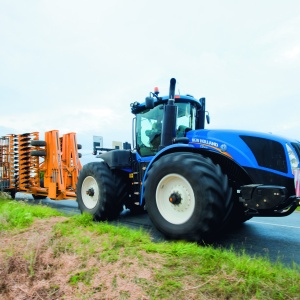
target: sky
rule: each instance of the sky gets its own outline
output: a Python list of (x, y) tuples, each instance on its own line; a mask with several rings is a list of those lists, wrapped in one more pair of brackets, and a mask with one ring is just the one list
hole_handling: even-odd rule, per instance
[(91, 154), (93, 136), (103, 136), (104, 147), (111, 147), (113, 141), (132, 142), (132, 117), (129, 104), (135, 101), (142, 102), (157, 85), (162, 95), (168, 95), (170, 78), (175, 77), (177, 81), (176, 92), (182, 94), (190, 94), (198, 98), (205, 97), (211, 121), (206, 127), (210, 129), (239, 129), (273, 133), (300, 140), (299, 114), (300, 110), (300, 0), (254, 0), (250, 1), (228, 0), (224, 1), (180, 0), (109, 0), (71, 0), (0, 0), (0, 136), (12, 133), (40, 132), (40, 139), (44, 138), (44, 131), (59, 130), (60, 134), (76, 132), (78, 141), (82, 146), (83, 160), (94, 159)]

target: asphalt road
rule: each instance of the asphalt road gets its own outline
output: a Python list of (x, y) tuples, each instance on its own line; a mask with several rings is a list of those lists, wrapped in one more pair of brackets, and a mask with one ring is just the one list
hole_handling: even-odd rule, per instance
[[(238, 253), (242, 251), (248, 254), (252, 257), (257, 257), (261, 256), (268, 257), (272, 262), (279, 261), (288, 266), (292, 266), (295, 262), (300, 269), (300, 212), (297, 211), (289, 216), (280, 218), (280, 217), (275, 218), (259, 217), (253, 218), (245, 223), (239, 228), (226, 233), (214, 244), (214, 247), (220, 247), (233, 250)], [(154, 241), (158, 241), (165, 240), (163, 235), (153, 226), (147, 214), (137, 215), (131, 215), (129, 211), (124, 211), (116, 221), (112, 222), (114, 224), (119, 224), (133, 228), (142, 228), (149, 233)], [(73, 200), (54, 201), (49, 199), (40, 201), (44, 204), (69, 214), (80, 214), (77, 206), (77, 202)], [(16, 197), (20, 199), (25, 198), (30, 199), (31, 196), (27, 196), (23, 194), (19, 195)]]

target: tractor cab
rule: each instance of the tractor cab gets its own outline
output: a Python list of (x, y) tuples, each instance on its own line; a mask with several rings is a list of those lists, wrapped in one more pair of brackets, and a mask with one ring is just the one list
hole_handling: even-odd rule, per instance
[[(133, 123), (133, 127), (134, 139), (133, 143), (135, 148), (141, 156), (154, 156), (158, 151), (164, 147), (163, 142), (164, 135), (169, 135), (172, 143), (181, 142), (188, 143), (188, 139), (185, 138), (188, 131), (198, 129), (203, 129), (205, 121), (205, 97), (198, 100), (189, 95), (175, 95), (170, 108), (170, 99), (173, 97), (158, 97), (158, 89), (154, 93), (150, 93), (155, 97), (147, 97), (145, 102), (141, 104), (137, 102), (132, 103), (131, 106), (132, 113), (136, 116)], [(209, 117), (207, 114), (207, 121), (209, 124)]]

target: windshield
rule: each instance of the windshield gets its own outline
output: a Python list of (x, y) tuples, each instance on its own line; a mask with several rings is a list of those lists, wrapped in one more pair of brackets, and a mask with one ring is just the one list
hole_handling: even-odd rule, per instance
[[(151, 156), (155, 155), (158, 151), (159, 146), (161, 142), (161, 136), (163, 117), (164, 107), (162, 104), (152, 109), (146, 109), (136, 115), (136, 135), (137, 149), (141, 156)], [(177, 118), (176, 133), (176, 137), (184, 137), (187, 131), (195, 128), (195, 122), (196, 108), (189, 103), (177, 103), (175, 104), (178, 108)]]

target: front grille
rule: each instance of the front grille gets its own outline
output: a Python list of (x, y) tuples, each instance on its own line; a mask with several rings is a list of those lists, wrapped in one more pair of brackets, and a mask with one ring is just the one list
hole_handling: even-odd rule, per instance
[(245, 142), (252, 152), (256, 159), (259, 166), (268, 168), (282, 172), (287, 173), (287, 169), (286, 158), (283, 146), (279, 142), (272, 140), (258, 137), (250, 136), (242, 136), (241, 134), (240, 138)]

